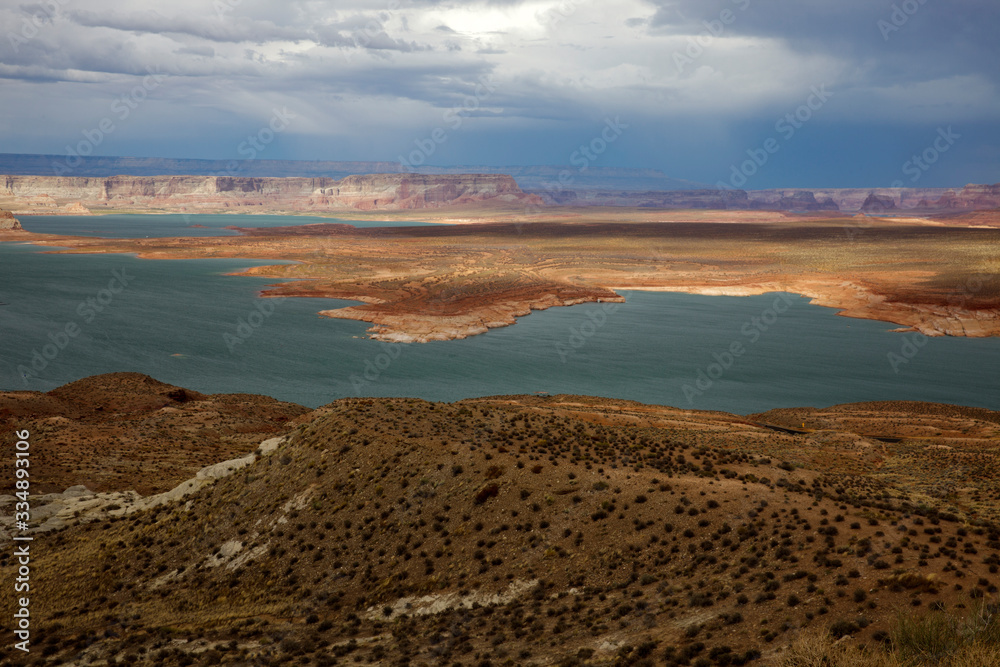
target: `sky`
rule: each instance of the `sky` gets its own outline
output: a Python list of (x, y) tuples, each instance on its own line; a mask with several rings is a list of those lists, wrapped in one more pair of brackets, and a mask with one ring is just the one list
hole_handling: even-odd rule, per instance
[(680, 179), (748, 188), (793, 187), (945, 187), (1000, 182), (1000, 2), (993, 0), (396, 0), (46, 0), (40, 2), (0, 1), (0, 153), (79, 154), (231, 159), (386, 160), (411, 165), (556, 165), (651, 168)]

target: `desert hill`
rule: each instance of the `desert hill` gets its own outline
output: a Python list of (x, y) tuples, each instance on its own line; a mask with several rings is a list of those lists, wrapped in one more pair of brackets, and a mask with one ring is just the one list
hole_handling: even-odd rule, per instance
[[(51, 664), (184, 665), (188, 664), (709, 665), (776, 664), (796, 650), (787, 647), (820, 634), (875, 648), (890, 637), (897, 614), (964, 613), (999, 592), (1000, 528), (990, 519), (997, 497), (980, 477), (967, 481), (981, 493), (978, 503), (910, 490), (904, 474), (915, 476), (927, 461), (959, 461), (975, 450), (992, 462), (999, 414), (922, 404), (840, 406), (745, 417), (578, 396), (501, 396), (443, 404), (410, 399), (344, 399), (297, 418), (275, 449), (179, 502), (133, 513), (109, 510), (55, 532), (37, 534), (32, 583), (45, 593), (37, 609), (41, 650)], [(77, 390), (113, 397), (115, 384), (144, 387), (148, 397), (176, 390), (136, 376), (104, 377), (53, 392), (46, 400), (68, 401)], [(812, 432), (777, 431), (779, 419), (812, 421)], [(963, 442), (939, 447), (957, 421), (964, 420)], [(892, 471), (873, 475), (869, 459), (876, 453)], [(906, 434), (913, 419), (942, 433)], [(903, 435), (895, 444), (868, 436), (874, 430)], [(4, 578), (15, 564), (5, 549), (0, 561)]]
[[(46, 393), (27, 391), (0, 391), (0, 426), (6, 433), (26, 428), (33, 434), (32, 461), (45, 471), (32, 481), (35, 493), (54, 493), (81, 484), (93, 491), (121, 491), (132, 489), (142, 494), (164, 491), (193, 476), (201, 467), (253, 451), (260, 441), (287, 429), (287, 423), (308, 412), (307, 408), (261, 396), (245, 395), (207, 395), (166, 384), (137, 373), (118, 373), (82, 379)], [(13, 480), (13, 458), (0, 459), (0, 475)]]

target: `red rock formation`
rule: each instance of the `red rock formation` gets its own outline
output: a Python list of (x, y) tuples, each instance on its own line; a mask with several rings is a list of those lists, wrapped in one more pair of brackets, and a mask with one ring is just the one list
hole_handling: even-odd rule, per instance
[(24, 231), (18, 219), (9, 211), (0, 210), (0, 230), (19, 231)]
[(895, 200), (891, 197), (880, 195), (873, 192), (865, 199), (860, 210), (865, 213), (872, 213), (879, 214), (896, 210)]
[(933, 208), (950, 209), (962, 209), (971, 210), (976, 209), (980, 210), (985, 209), (1000, 208), (1000, 184), (988, 185), (980, 185), (970, 184), (957, 192), (949, 191), (932, 204)]
[(80, 202), (73, 202), (73, 203), (66, 205), (63, 209), (66, 214), (85, 216), (92, 215), (89, 209), (88, 209)]

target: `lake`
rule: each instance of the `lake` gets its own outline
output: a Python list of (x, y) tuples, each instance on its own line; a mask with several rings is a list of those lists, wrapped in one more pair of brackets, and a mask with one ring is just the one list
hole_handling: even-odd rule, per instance
[(238, 235), (237, 231), (225, 228), (229, 226), (246, 227), (270, 227), (304, 225), (322, 223), (345, 223), (357, 227), (422, 226), (438, 224), (408, 221), (393, 221), (353, 220), (313, 216), (254, 215), (246, 214), (170, 214), (156, 215), (110, 214), (89, 216), (20, 216), (19, 220), (26, 231), (37, 233), (115, 238), (229, 236)]
[(897, 325), (845, 318), (794, 294), (730, 297), (624, 291), (625, 304), (588, 304), (533, 313), (513, 325), (464, 340), (413, 344), (387, 344), (365, 338), (366, 323), (319, 317), (317, 311), (352, 304), (330, 299), (260, 299), (258, 293), (273, 280), (223, 275), (243, 267), (279, 263), (272, 260), (141, 260), (129, 255), (56, 255), (27, 244), (0, 244), (0, 389), (46, 391), (84, 376), (117, 371), (144, 372), (162, 381), (205, 392), (251, 392), (315, 407), (350, 396), (408, 396), (446, 402), (476, 396), (540, 392), (597, 395), (693, 409), (714, 409), (743, 414), (779, 407), (818, 406), (873, 400), (925, 400), (1000, 409), (1000, 339), (927, 338), (888, 331)]

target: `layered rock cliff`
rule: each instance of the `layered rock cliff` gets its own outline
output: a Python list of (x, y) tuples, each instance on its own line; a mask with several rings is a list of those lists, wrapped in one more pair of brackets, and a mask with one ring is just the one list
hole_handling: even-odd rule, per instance
[(278, 178), (227, 176), (119, 176), (103, 178), (27, 176), (6, 175), (2, 177), (0, 195), (13, 199), (23, 207), (51, 206), (59, 202), (77, 202), (89, 208), (127, 208), (135, 206), (185, 208), (200, 210), (253, 206), (281, 206), (291, 210), (316, 210), (350, 208), (365, 210), (421, 209), (484, 202), (539, 204), (541, 200), (522, 191), (510, 176), (491, 174), (435, 175), (408, 174), (379, 174), (349, 177), (339, 180), (328, 178)]
[(263, 212), (321, 212), (331, 210), (410, 210), (482, 203), (522, 206), (553, 205), (691, 209), (866, 212), (911, 210), (922, 213), (1000, 209), (1000, 185), (968, 185), (959, 190), (921, 188), (736, 190), (732, 189), (667, 190), (615, 190), (573, 186), (561, 189), (522, 190), (512, 176), (500, 174), (454, 174), (388, 173), (350, 176), (340, 179), (319, 176), (282, 178), (233, 175), (191, 175), (75, 177), (0, 175), (0, 205), (19, 213), (84, 214), (88, 209), (193, 212), (216, 212), (240, 210)]
[(494, 199), (511, 202), (535, 198), (525, 195), (510, 176), (498, 175), (411, 175), (351, 176), (316, 189), (314, 197), (318, 203), (333, 203), (359, 209), (418, 209), (470, 203)]

